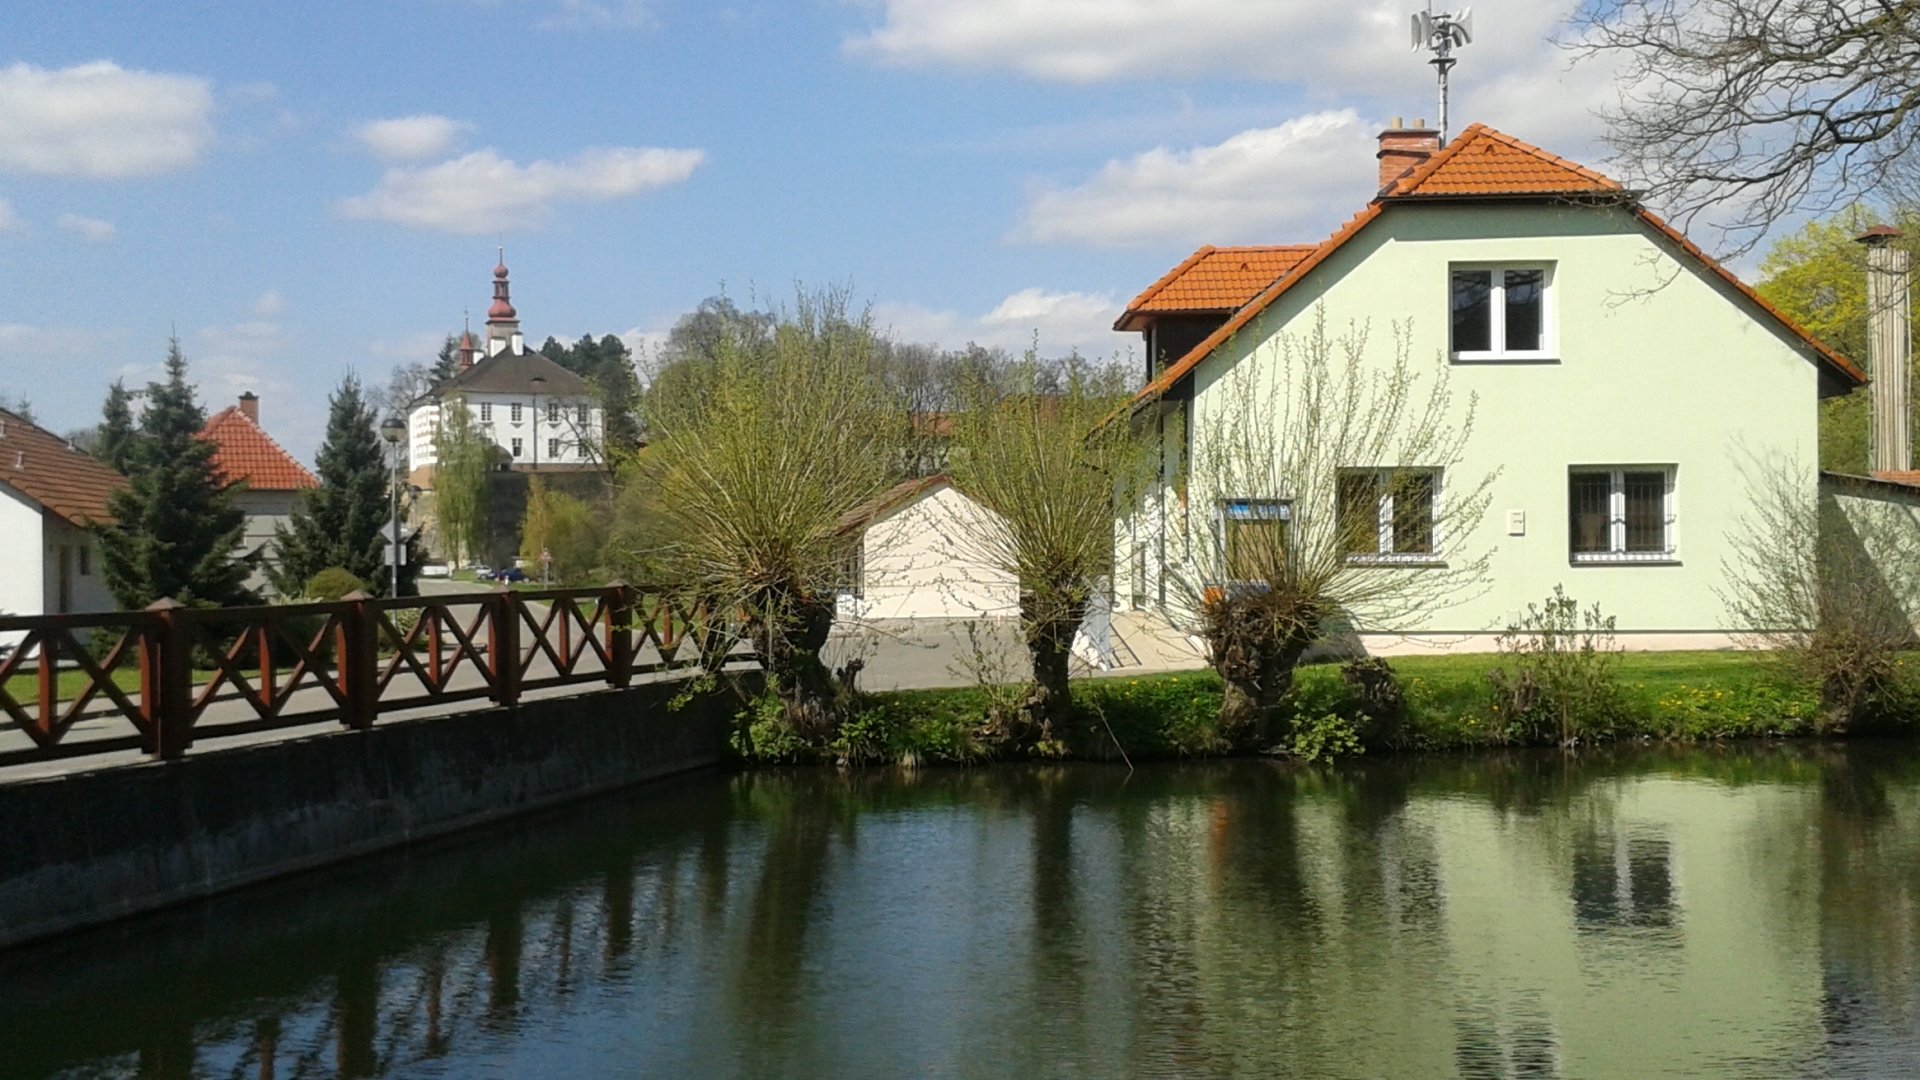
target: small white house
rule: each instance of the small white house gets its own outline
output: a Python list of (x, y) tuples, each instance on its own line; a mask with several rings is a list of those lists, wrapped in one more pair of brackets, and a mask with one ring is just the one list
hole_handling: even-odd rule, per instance
[[(0, 409), (0, 615), (31, 615), (109, 611), (116, 606), (100, 570), (98, 544), (89, 526), (112, 522), (106, 503), (110, 494), (127, 483), (123, 476), (61, 439), (12, 413)], [(0, 634), (0, 653), (19, 641), (19, 634)]]
[(241, 395), (238, 403), (211, 416), (198, 436), (216, 447), (210, 464), (222, 482), (233, 487), (234, 501), (246, 517), (240, 552), (261, 560), (246, 582), (248, 588), (264, 593), (272, 590), (265, 566), (276, 558), (274, 542), (276, 528), (288, 527), (303, 492), (319, 486), (315, 476), (268, 435), (260, 423), (258, 396), (249, 391)]
[(941, 475), (904, 482), (842, 519), (841, 532), (852, 541), (846, 583), (838, 599), (841, 616), (871, 620), (1008, 618), (1018, 616), (1018, 590), (1013, 576), (985, 562), (977, 540), (998, 521), (993, 513), (957, 489), (948, 477)]

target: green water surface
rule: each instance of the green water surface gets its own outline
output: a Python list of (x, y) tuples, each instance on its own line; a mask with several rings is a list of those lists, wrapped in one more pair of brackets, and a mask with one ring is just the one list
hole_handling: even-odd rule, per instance
[(923, 772), (702, 774), (0, 957), (0, 1077), (1282, 1077), (1653, 1077), (1906, 1076), (1920, 1074), (1920, 753), (1899, 743), (1379, 760), (1331, 771), (1249, 762), (1141, 768), (1082, 765)]

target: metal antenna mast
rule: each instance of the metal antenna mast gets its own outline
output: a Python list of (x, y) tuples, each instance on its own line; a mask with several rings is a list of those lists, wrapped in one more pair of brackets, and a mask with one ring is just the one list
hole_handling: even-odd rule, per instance
[(1412, 50), (1418, 51), (1424, 48), (1435, 54), (1429, 62), (1436, 68), (1438, 84), (1438, 124), (1442, 145), (1446, 142), (1448, 130), (1448, 79), (1450, 70), (1458, 60), (1452, 56), (1452, 50), (1472, 42), (1472, 8), (1463, 8), (1456, 14), (1432, 12), (1430, 3), (1428, 10), (1412, 14)]

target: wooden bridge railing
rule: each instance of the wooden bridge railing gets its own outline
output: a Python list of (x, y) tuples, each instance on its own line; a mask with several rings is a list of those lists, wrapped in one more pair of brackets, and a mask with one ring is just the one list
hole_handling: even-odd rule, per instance
[(198, 739), (335, 721), (352, 728), (368, 728), (383, 714), (475, 699), (513, 706), (526, 691), (578, 684), (629, 685), (635, 677), (699, 668), (705, 643), (708, 657), (753, 661), (731, 622), (675, 602), (663, 591), (618, 584), (595, 588), (490, 591), (388, 599), (354, 594), (340, 601), (201, 610), (163, 600), (140, 612), (0, 618), (0, 765), (134, 749), (165, 758), (179, 757)]

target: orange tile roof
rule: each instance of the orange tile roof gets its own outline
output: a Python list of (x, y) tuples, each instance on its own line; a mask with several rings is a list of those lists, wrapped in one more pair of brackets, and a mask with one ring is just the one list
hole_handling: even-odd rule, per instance
[(1470, 126), (1448, 146), (1395, 182), (1383, 195), (1387, 197), (1560, 195), (1624, 195), (1621, 184), (1599, 173), (1478, 123)]
[[(1425, 163), (1397, 181), (1296, 264), (1291, 270), (1261, 290), (1226, 322), (1137, 393), (1128, 409), (1136, 409), (1186, 378), (1205, 357), (1267, 309), (1275, 301), (1396, 202), (1416, 203), (1433, 196), (1534, 197), (1545, 195), (1630, 197), (1616, 181), (1476, 122)], [(1634, 206), (1634, 216), (1744, 296), (1847, 381), (1859, 386), (1868, 380), (1861, 369), (1817, 339), (1650, 211)]]
[(214, 444), (215, 452), (211, 460), (214, 471), (226, 484), (243, 483), (252, 490), (290, 491), (318, 487), (317, 480), (308, 470), (283, 449), (237, 406), (230, 406), (208, 420), (198, 436)]
[(128, 484), (125, 477), (65, 441), (12, 413), (0, 409), (0, 482), (53, 514), (77, 526), (113, 523), (107, 498), (115, 490)]
[(1228, 312), (1238, 309), (1272, 282), (1295, 267), (1314, 250), (1315, 244), (1266, 246), (1202, 247), (1134, 299), (1114, 326), (1118, 330), (1143, 329), (1147, 320), (1141, 317), (1148, 313), (1194, 312)]
[(1871, 477), (1877, 480), (1911, 487), (1920, 488), (1920, 469), (1913, 470), (1885, 470), (1872, 473)]

